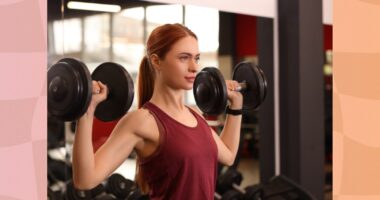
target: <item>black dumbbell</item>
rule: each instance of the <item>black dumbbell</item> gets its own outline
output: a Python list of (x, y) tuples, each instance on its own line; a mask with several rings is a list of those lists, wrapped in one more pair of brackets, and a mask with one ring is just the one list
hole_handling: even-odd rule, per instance
[(262, 186), (261, 184), (258, 184), (254, 185), (248, 186), (243, 190), (246, 192), (242, 195), (241, 200), (261, 200), (262, 198), (261, 191), (262, 193)]
[(49, 178), (52, 183), (59, 181), (65, 182), (69, 180), (72, 176), (72, 166), (68, 163), (62, 160), (60, 160), (54, 159), (49, 156), (48, 157), (48, 180)]
[(249, 186), (247, 187), (243, 190), (230, 189), (224, 193), (221, 199), (224, 200), (261, 200), (261, 186), (257, 185), (252, 185), (254, 186)]
[(239, 187), (243, 179), (242, 174), (235, 169), (230, 167), (223, 173), (218, 177), (217, 184), (217, 191), (222, 195), (227, 191), (234, 188), (242, 193), (243, 193), (242, 189)]
[(98, 198), (101, 196), (103, 197), (106, 192), (105, 187), (103, 184), (100, 184), (98, 185), (89, 192), (91, 192), (91, 196), (94, 198), (100, 199)]
[(149, 196), (146, 194), (142, 194), (139, 188), (135, 188), (135, 189), (131, 191), (131, 192), (126, 199), (127, 200), (149, 200)]
[(260, 196), (261, 186), (262, 185), (259, 185), (249, 186), (245, 188), (244, 189), (240, 187), (240, 185), (243, 179), (242, 174), (235, 169), (230, 167), (231, 168), (228, 168), (226, 172), (220, 175), (217, 181), (217, 191), (221, 193), (221, 199), (224, 200), (233, 200), (237, 199), (242, 200), (258, 200)]
[[(236, 200), (240, 199), (244, 191), (238, 187), (241, 183), (243, 178), (241, 174), (233, 168), (230, 167), (223, 173), (218, 177), (216, 191), (214, 194), (214, 198), (217, 200)], [(232, 189), (235, 188), (237, 189)]]
[(94, 188), (90, 190), (89, 194), (91, 195), (91, 199), (96, 200), (117, 200), (117, 198), (110, 194), (107, 194), (106, 191), (105, 186), (102, 184), (100, 184)]
[[(193, 90), (194, 95), (197, 106), (206, 114), (213, 115), (221, 114), (225, 109), (227, 105), (227, 90), (224, 77), (217, 68), (211, 67), (206, 67), (199, 73), (197, 75), (195, 79)], [(233, 80), (239, 82), (240, 88), (238, 91), (242, 92), (243, 98), (243, 110), (248, 110), (257, 109), (264, 100), (267, 92), (267, 83), (266, 78), (262, 70), (258, 66), (254, 66), (252, 63), (246, 62), (240, 62), (235, 68), (233, 74)]]
[(50, 200), (58, 200), (62, 199), (60, 198), (61, 196), (61, 192), (60, 190), (56, 191), (52, 191), (54, 190), (48, 187), (47, 195), (47, 199)]
[(104, 193), (105, 194), (102, 194), (98, 196), (94, 197), (94, 200), (119, 200), (112, 195)]
[(99, 120), (106, 121), (112, 121), (121, 117), (127, 112), (132, 104), (134, 92), (133, 80), (127, 71), (119, 64), (108, 62), (102, 64), (95, 69), (91, 76), (88, 69), (84, 63), (78, 60), (71, 58), (63, 58), (48, 69), (48, 111), (51, 116), (63, 121), (74, 121), (81, 117), (86, 111), (91, 101), (92, 93), (92, 80), (100, 81), (108, 86), (108, 92), (107, 99), (99, 104), (96, 109), (95, 115)]
[(65, 199), (70, 200), (80, 200), (95, 199), (99, 200), (104, 199), (117, 199), (111, 195), (106, 194), (106, 190), (104, 185), (102, 184), (100, 184), (93, 188), (89, 190), (79, 190), (75, 188), (72, 181), (71, 180), (67, 183), (66, 188)]
[(235, 190), (229, 190), (227, 191), (221, 196), (221, 200), (241, 200), (241, 199), (243, 195), (244, 194), (240, 192)]
[(91, 194), (91, 190), (79, 190), (75, 188), (72, 181), (69, 181), (66, 186), (65, 199), (68, 200), (91, 200), (92, 198)]
[(124, 178), (121, 174), (115, 173), (108, 178), (106, 185), (106, 190), (107, 192), (112, 194), (116, 197), (120, 199), (124, 199), (129, 195), (132, 190), (132, 189), (134, 186), (134, 182), (128, 179)]
[(215, 196), (217, 200), (261, 200), (261, 185), (254, 185), (252, 186), (247, 186), (244, 190), (240, 189), (239, 190), (233, 189), (228, 190), (222, 195), (216, 194)]
[(222, 195), (216, 192), (214, 194), (214, 199), (217, 200), (241, 200), (241, 199), (243, 195), (244, 194), (240, 192), (235, 190), (229, 190), (227, 191)]
[(48, 149), (53, 149), (63, 147), (65, 147), (65, 129), (64, 122), (63, 122), (52, 117), (48, 117), (47, 122), (48, 122), (47, 127), (47, 136), (48, 146), (47, 144)]

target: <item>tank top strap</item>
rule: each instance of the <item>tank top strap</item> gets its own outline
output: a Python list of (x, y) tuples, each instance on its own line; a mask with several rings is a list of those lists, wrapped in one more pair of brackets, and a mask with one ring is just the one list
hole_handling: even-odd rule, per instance
[[(149, 102), (147, 102), (142, 106), (145, 108), (152, 112), (153, 112), (153, 113), (157, 119), (158, 119), (162, 120), (166, 118), (166, 113), (165, 113), (158, 107), (154, 104), (148, 101)], [(165, 122), (160, 121), (163, 123)]]
[(153, 104), (149, 102), (146, 103), (142, 106), (147, 109), (152, 115), (155, 119), (159, 129), (160, 135), (164, 130), (165, 132), (164, 128), (162, 120), (161, 122), (162, 116), (160, 115), (162, 115), (161, 111)]
[(186, 106), (190, 111), (196, 118), (199, 124), (200, 123), (204, 123), (202, 124), (208, 126), (207, 121), (197, 112), (192, 108), (188, 106)]

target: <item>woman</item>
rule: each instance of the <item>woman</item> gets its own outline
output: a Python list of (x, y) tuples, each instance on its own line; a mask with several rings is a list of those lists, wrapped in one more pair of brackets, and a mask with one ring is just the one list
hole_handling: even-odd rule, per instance
[[(78, 120), (73, 150), (73, 180), (77, 189), (89, 189), (94, 187), (109, 176), (128, 156), (132, 150), (136, 151), (138, 158), (136, 180), (142, 190), (149, 193), (150, 199), (213, 199), (217, 170), (217, 161), (227, 165), (232, 165), (237, 152), (240, 134), (241, 115), (227, 115), (224, 128), (220, 136), (213, 131), (198, 112), (184, 105), (184, 99), (185, 91), (192, 89), (195, 76), (199, 68), (199, 49), (196, 35), (189, 29), (179, 24), (166, 24), (155, 29), (151, 34), (147, 42), (147, 54), (141, 61), (139, 76), (138, 110), (126, 114), (118, 123), (104, 145), (94, 154), (91, 139), (93, 118), (96, 106), (102, 101), (106, 99), (107, 89), (105, 85), (100, 82), (93, 82), (94, 94), (87, 112)], [(242, 110), (242, 93), (233, 91), (238, 88), (238, 83), (234, 81), (226, 81), (228, 90), (227, 95), (230, 102), (230, 110)]]

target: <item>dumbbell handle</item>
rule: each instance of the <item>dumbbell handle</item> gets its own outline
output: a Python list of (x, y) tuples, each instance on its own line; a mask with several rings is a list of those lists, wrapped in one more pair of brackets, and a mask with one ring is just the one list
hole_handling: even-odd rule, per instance
[(214, 191), (214, 195), (215, 199), (220, 200), (222, 199), (222, 197), (219, 193), (215, 192)]
[(237, 83), (240, 85), (234, 90), (237, 91), (241, 91), (239, 92), (244, 91), (247, 89), (247, 82), (245, 81)]
[(232, 186), (234, 189), (242, 193), (243, 194), (247, 193), (246, 192), (244, 189), (240, 188), (240, 186), (234, 183), (233, 182)]

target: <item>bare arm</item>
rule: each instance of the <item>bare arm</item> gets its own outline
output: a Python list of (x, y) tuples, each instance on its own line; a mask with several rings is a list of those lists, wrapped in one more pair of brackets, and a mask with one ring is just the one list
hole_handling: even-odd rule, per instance
[(92, 136), (92, 125), (93, 115), (89, 112), (79, 120), (77, 126), (77, 131), (75, 137), (73, 149), (73, 175), (74, 185), (79, 189), (91, 189), (108, 177), (130, 154), (135, 146), (142, 138), (133, 133), (132, 116), (126, 116), (118, 122), (107, 141), (99, 148), (95, 154), (93, 153)]
[(218, 161), (225, 165), (230, 166), (234, 163), (239, 146), (240, 137), (241, 121), (242, 117), (240, 114), (239, 116), (227, 115), (227, 116), (224, 127), (219, 137), (216, 132), (212, 129), (213, 135), (218, 148)]
[[(220, 136), (211, 128), (210, 128), (212, 132), (214, 140), (217, 146), (218, 150), (218, 161), (225, 165), (231, 166), (234, 162), (239, 147), (241, 126), (242, 115), (236, 115), (238, 116), (231, 115), (227, 115), (223, 130), (221, 132)], [(235, 81), (226, 81), (228, 89), (227, 94), (230, 101), (230, 108), (237, 110), (242, 108), (242, 96), (240, 92), (231, 91), (239, 84)]]
[(143, 140), (134, 133), (133, 118), (133, 114), (128, 114), (121, 119), (115, 127), (107, 141), (98, 150), (95, 154), (93, 153), (92, 136), (92, 130), (94, 113), (97, 103), (92, 102), (89, 107), (86, 113), (78, 120), (75, 137), (73, 148), (73, 181), (76, 188), (81, 189), (91, 189), (100, 183), (122, 163), (129, 155), (138, 141)]

